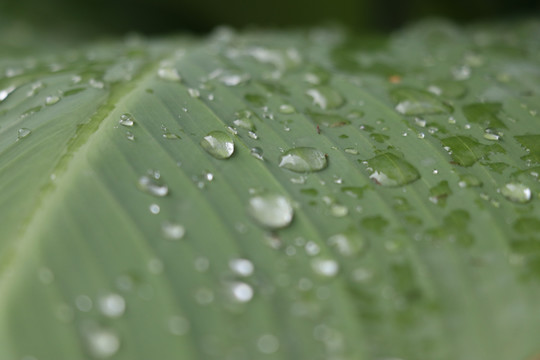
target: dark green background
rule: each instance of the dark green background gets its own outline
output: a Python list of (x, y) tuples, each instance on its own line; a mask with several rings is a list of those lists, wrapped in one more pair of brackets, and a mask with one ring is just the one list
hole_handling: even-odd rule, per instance
[(486, 20), (517, 15), (528, 15), (540, 13), (540, 2), (533, 0), (496, 1), (490, 0), (381, 0), (377, 1), (357, 0), (223, 0), (198, 0), (194, 1), (156, 0), (91, 0), (82, 2), (70, 0), (0, 0), (0, 16), (31, 24), (37, 27), (44, 27), (50, 30), (83, 32), (87, 34), (118, 34), (134, 31), (146, 34), (159, 34), (183, 31), (202, 33), (206, 32), (218, 25), (225, 24), (240, 28), (252, 25), (263, 26), (299, 26), (325, 23), (331, 21), (340, 23), (354, 29), (369, 30), (391, 30), (417, 19), (429, 16), (442, 16), (458, 22), (481, 19)]

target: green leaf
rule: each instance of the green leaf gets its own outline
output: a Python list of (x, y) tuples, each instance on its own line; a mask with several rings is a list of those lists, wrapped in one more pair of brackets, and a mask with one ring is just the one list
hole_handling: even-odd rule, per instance
[[(444, 22), (422, 22), (382, 40), (364, 41), (335, 29), (245, 32), (219, 31), (207, 38), (130, 39), (22, 56), (7, 51), (0, 60), (0, 360), (118, 359), (125, 360), (170, 359), (478, 359), (482, 360), (533, 359), (539, 356), (540, 304), (540, 217), (538, 153), (540, 84), (540, 23), (532, 21), (505, 25), (479, 25), (463, 29)], [(295, 166), (280, 166), (285, 157)]]

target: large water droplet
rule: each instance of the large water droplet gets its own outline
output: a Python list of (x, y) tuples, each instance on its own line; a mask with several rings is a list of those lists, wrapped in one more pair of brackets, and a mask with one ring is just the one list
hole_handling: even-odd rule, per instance
[(252, 298), (254, 293), (252, 287), (249, 285), (245, 283), (241, 282), (235, 282), (230, 285), (230, 290), (233, 297), (236, 301), (244, 303), (250, 301)]
[(421, 176), (416, 168), (405, 160), (391, 153), (383, 153), (368, 160), (368, 164), (372, 171), (370, 178), (380, 185), (387, 186), (401, 186), (412, 182), (418, 179)]
[(313, 104), (319, 107), (324, 110), (329, 109), (333, 109), (341, 107), (345, 103), (344, 99), (339, 92), (330, 87), (324, 86), (320, 86), (313, 88), (306, 91), (306, 94), (312, 98)]
[(431, 93), (420, 90), (409, 88), (398, 88), (391, 90), (390, 95), (396, 103), (395, 109), (401, 114), (414, 116), (432, 114), (446, 113), (452, 111), (452, 107), (443, 103), (441, 100)]
[(526, 203), (530, 201), (532, 196), (531, 189), (527, 186), (523, 184), (519, 183), (506, 183), (500, 190), (501, 194), (509, 200), (513, 202), (520, 203)]
[(17, 140), (19, 140), (25, 138), (31, 134), (31, 130), (27, 128), (19, 128), (17, 134)]
[(117, 318), (123, 315), (125, 308), (125, 301), (123, 297), (118, 294), (113, 293), (104, 296), (99, 299), (99, 308), (103, 315), (113, 318)]
[(168, 193), (168, 186), (161, 181), (160, 177), (159, 172), (149, 172), (149, 174), (141, 176), (138, 181), (138, 185), (139, 189), (157, 197), (165, 197)]
[(309, 147), (301, 147), (295, 148), (289, 150), (280, 156), (279, 166), (296, 172), (311, 172), (323, 170), (327, 165), (327, 156), (319, 150)]
[(4, 101), (16, 88), (15, 86), (11, 86), (4, 89), (0, 90), (0, 102)]
[(214, 157), (218, 159), (225, 159), (231, 157), (234, 151), (234, 143), (230, 136), (224, 132), (220, 131), (212, 131), (205, 136), (201, 141), (201, 146), (210, 154)]
[(250, 214), (257, 222), (266, 227), (273, 229), (283, 228), (289, 225), (292, 221), (294, 212), (290, 202), (285, 196), (274, 194), (265, 194), (252, 197), (249, 201), (248, 210)]

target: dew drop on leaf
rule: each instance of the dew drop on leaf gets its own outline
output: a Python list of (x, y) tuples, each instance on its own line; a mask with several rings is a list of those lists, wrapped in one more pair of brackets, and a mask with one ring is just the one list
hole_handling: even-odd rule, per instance
[(112, 318), (117, 318), (123, 315), (126, 306), (124, 298), (118, 294), (112, 293), (104, 296), (100, 297), (98, 302), (101, 313), (106, 316)]
[(317, 149), (309, 147), (301, 147), (290, 149), (280, 156), (279, 163), (279, 167), (285, 168), (297, 172), (313, 172), (322, 170), (327, 167), (327, 157), (324, 153)]
[(324, 259), (316, 258), (311, 261), (311, 265), (313, 270), (318, 274), (322, 276), (329, 277), (333, 277), (338, 274), (339, 269), (339, 265), (335, 260), (329, 259)]
[(17, 140), (19, 140), (25, 138), (31, 134), (31, 130), (27, 128), (19, 128), (17, 132)]
[(295, 106), (293, 106), (289, 104), (281, 104), (279, 108), (280, 112), (284, 114), (291, 114), (295, 112), (296, 111), (294, 107)]
[(312, 98), (313, 104), (324, 110), (331, 109), (335, 109), (341, 107), (345, 102), (345, 101), (341, 94), (332, 88), (327, 86), (320, 86), (313, 88), (306, 91), (307, 95)]
[(520, 183), (506, 183), (500, 190), (501, 194), (506, 198), (511, 201), (517, 203), (526, 203), (530, 201), (532, 196), (531, 189), (525, 185)]
[(14, 90), (15, 92), (16, 87), (14, 86), (10, 86), (4, 89), (0, 90), (0, 102), (4, 101)]
[(384, 186), (400, 186), (408, 184), (417, 180), (420, 176), (418, 170), (412, 165), (405, 160), (391, 153), (384, 153), (371, 158), (368, 162), (369, 167), (371, 170), (370, 178), (378, 184)]
[(327, 243), (332, 247), (336, 249), (341, 255), (346, 256), (353, 256), (357, 255), (361, 253), (365, 250), (366, 246), (366, 241), (365, 239), (358, 230), (354, 228), (351, 228), (336, 234), (328, 238)]
[(49, 106), (58, 103), (60, 101), (60, 97), (55, 95), (50, 95), (52, 96), (47, 96), (45, 99), (45, 104)]
[(216, 159), (226, 159), (232, 156), (235, 148), (234, 143), (230, 136), (224, 132), (220, 131), (212, 131), (203, 138), (200, 143), (204, 150), (205, 150)]
[(451, 112), (452, 108), (448, 105), (444, 104), (438, 97), (428, 92), (410, 88), (396, 88), (389, 93), (396, 104), (395, 110), (402, 114), (413, 116), (444, 113)]
[(159, 68), (157, 73), (160, 78), (165, 80), (172, 81), (180, 81), (181, 77), (176, 69), (172, 67), (166, 66), (162, 66), (164, 67)]
[(251, 155), (259, 160), (263, 161), (264, 160), (263, 155), (263, 150), (259, 147), (253, 147), (255, 148), (251, 148), (250, 153)]
[(179, 240), (183, 238), (185, 234), (185, 230), (184, 226), (176, 223), (166, 222), (165, 221), (162, 225), (162, 233), (164, 237), (170, 240)]
[(125, 113), (120, 116), (119, 124), (128, 127), (132, 127), (135, 123), (134, 119), (132, 115), (127, 113)]
[(145, 175), (140, 177), (138, 181), (138, 185), (139, 189), (157, 197), (165, 197), (168, 193), (168, 186), (161, 181), (159, 176), (148, 174), (150, 175)]
[(254, 269), (254, 265), (253, 264), (250, 260), (239, 258), (235, 259), (233, 259), (229, 261), (229, 266), (232, 271), (237, 275), (245, 277), (249, 276), (253, 273)]
[(265, 334), (259, 338), (257, 342), (257, 346), (260, 352), (266, 354), (271, 354), (276, 352), (279, 348), (279, 340), (273, 335), (269, 334)]
[(120, 347), (120, 340), (117, 334), (111, 330), (103, 329), (95, 329), (90, 331), (86, 334), (86, 338), (90, 352), (95, 358), (100, 359), (106, 359), (111, 357), (116, 354)]
[(272, 229), (279, 229), (287, 226), (292, 222), (294, 212), (290, 202), (285, 196), (274, 194), (264, 194), (252, 197), (249, 201), (248, 212), (258, 223), (265, 227)]
[(251, 300), (254, 294), (253, 290), (251, 286), (245, 283), (241, 282), (233, 282), (230, 286), (230, 291), (235, 301), (237, 301), (243, 303), (247, 302)]

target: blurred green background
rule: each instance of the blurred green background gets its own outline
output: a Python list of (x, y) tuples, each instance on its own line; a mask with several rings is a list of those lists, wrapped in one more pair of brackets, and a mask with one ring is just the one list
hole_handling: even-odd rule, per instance
[(186, 31), (196, 33), (204, 33), (219, 25), (225, 24), (240, 28), (252, 25), (267, 27), (299, 26), (337, 22), (353, 29), (383, 31), (392, 30), (417, 19), (432, 16), (444, 17), (459, 22), (481, 19), (485, 20), (510, 16), (538, 14), (540, 10), (540, 2), (533, 0), (441, 0), (298, 0), (261, 0), (257, 1), (243, 0), (104, 0), (76, 1), (68, 0), (0, 0), (0, 21), (13, 20), (58, 32), (77, 32), (89, 35), (122, 34), (132, 31), (150, 35)]

